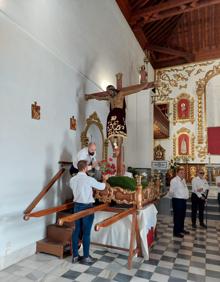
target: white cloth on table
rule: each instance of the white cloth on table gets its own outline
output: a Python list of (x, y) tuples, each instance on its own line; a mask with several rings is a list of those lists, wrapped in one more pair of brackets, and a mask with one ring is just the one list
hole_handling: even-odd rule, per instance
[[(92, 229), (91, 236), (91, 242), (114, 246), (129, 249), (130, 245), (130, 240), (132, 219), (132, 215), (130, 215), (105, 228), (102, 228), (98, 231), (94, 231), (94, 226), (105, 219), (111, 217), (116, 213), (110, 212), (100, 212), (96, 212)], [(157, 219), (157, 214), (158, 212), (155, 206), (152, 204), (147, 206), (138, 212), (138, 219), (141, 241), (142, 253), (145, 259), (149, 259), (149, 253), (147, 239), (147, 235), (149, 230), (156, 227)], [(109, 251), (117, 253), (121, 253), (122, 251), (114, 249), (108, 249)], [(136, 243), (135, 241), (134, 247), (136, 247)]]

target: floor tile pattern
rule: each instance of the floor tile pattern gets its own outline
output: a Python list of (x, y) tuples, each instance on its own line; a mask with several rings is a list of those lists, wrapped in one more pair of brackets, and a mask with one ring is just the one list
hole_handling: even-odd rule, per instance
[(97, 282), (114, 281), (118, 281), (125, 282), (130, 281), (157, 282), (190, 282), (194, 281), (203, 282), (220, 282), (220, 221), (208, 220), (208, 230), (199, 227), (195, 230), (191, 229), (190, 219), (186, 219), (186, 228), (190, 231), (190, 235), (185, 235), (183, 239), (172, 237), (172, 230), (173, 226), (171, 217), (159, 215), (158, 220), (157, 238), (150, 252), (150, 258), (148, 261), (140, 258), (134, 258), (133, 262), (133, 266), (131, 270), (127, 270), (127, 255), (114, 253), (92, 246), (92, 255), (98, 259), (95, 263), (89, 266), (78, 263), (74, 264), (71, 263), (71, 257), (61, 260), (55, 257), (44, 254), (36, 254), (0, 272), (0, 282), (10, 282), (43, 281), (48, 282), (93, 281)]

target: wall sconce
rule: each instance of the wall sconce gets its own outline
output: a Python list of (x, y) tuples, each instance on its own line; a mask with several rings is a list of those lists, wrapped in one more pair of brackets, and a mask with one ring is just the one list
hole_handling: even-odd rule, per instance
[(40, 120), (40, 106), (36, 104), (38, 103), (35, 101), (34, 104), (31, 105), (31, 113), (32, 119)]
[(77, 126), (77, 122), (75, 117), (73, 115), (70, 119), (70, 129), (72, 130), (76, 130)]

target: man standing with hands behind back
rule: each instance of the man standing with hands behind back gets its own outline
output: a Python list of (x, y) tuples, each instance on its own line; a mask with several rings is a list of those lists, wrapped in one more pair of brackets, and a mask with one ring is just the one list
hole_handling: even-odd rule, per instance
[(192, 212), (191, 216), (192, 222), (192, 227), (195, 228), (196, 228), (196, 222), (197, 214), (197, 210), (199, 210), (199, 218), (200, 226), (204, 228), (207, 228), (206, 224), (204, 224), (204, 212), (205, 202), (207, 198), (209, 189), (209, 186), (207, 181), (204, 177), (204, 173), (203, 169), (199, 169), (198, 174), (198, 176), (193, 178), (192, 183), (192, 194), (191, 198), (192, 204)]
[(185, 172), (184, 168), (180, 166), (180, 167), (177, 168), (176, 175), (171, 181), (170, 184), (170, 189), (169, 193), (172, 198), (173, 212), (174, 227), (173, 228), (173, 235), (176, 237), (183, 238), (185, 233), (185, 235), (189, 234), (189, 231), (184, 230), (184, 224), (186, 212), (186, 202), (189, 197), (189, 193), (188, 188), (186, 184), (186, 182), (184, 178), (185, 176)]

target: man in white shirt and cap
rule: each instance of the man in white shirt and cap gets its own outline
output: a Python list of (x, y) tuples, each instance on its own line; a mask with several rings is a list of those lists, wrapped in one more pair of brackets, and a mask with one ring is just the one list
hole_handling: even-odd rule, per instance
[(85, 147), (78, 152), (77, 156), (73, 162), (73, 164), (70, 169), (70, 174), (72, 175), (78, 173), (77, 163), (81, 160), (87, 160), (88, 164), (88, 171), (89, 171), (96, 167), (98, 163), (96, 160), (96, 145), (94, 142), (90, 142), (88, 145), (88, 147)]
[(182, 238), (190, 233), (184, 229), (184, 224), (186, 212), (186, 202), (189, 197), (189, 193), (188, 188), (186, 184), (186, 182), (184, 178), (185, 176), (185, 172), (184, 167), (178, 167), (176, 171), (176, 176), (171, 180), (170, 185), (170, 189), (169, 193), (172, 198), (173, 212), (174, 227), (173, 228), (173, 235), (176, 237)]
[[(93, 189), (104, 190), (106, 186), (105, 182), (108, 178), (108, 176), (103, 176), (103, 182), (99, 182), (95, 179), (87, 175), (88, 167), (87, 160), (80, 160), (77, 165), (79, 172), (75, 176), (71, 178), (70, 182), (70, 186), (73, 192), (74, 200), (74, 213), (76, 213), (93, 207), (93, 204), (95, 201), (93, 197)], [(75, 221), (75, 228), (72, 235), (72, 245), (73, 255), (72, 262), (75, 263), (79, 261), (84, 264), (89, 265), (96, 261), (89, 255), (90, 241), (90, 235), (93, 222), (94, 218), (94, 214), (92, 214)], [(83, 249), (83, 257), (80, 257), (78, 251), (78, 243), (82, 233)]]
[(209, 187), (207, 180), (204, 178), (204, 174), (205, 174), (203, 169), (199, 169), (197, 176), (193, 178), (192, 183), (192, 194), (191, 198), (192, 204), (192, 214), (191, 212), (192, 226), (194, 228), (196, 228), (197, 211), (199, 210), (199, 218), (200, 226), (204, 228), (208, 228), (204, 222), (204, 213), (205, 203), (208, 195)]

